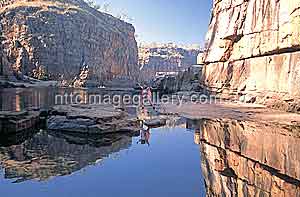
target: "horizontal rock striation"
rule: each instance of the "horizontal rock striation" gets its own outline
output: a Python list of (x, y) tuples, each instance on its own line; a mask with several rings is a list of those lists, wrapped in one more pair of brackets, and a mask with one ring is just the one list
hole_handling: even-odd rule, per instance
[(207, 35), (206, 51), (204, 57), (205, 66), (203, 71), (201, 85), (212, 93), (220, 94), (226, 98), (237, 99), (244, 95), (248, 95), (257, 97), (257, 102), (265, 103), (270, 98), (277, 100), (285, 96), (295, 98), (300, 96), (300, 1), (270, 0), (266, 1), (264, 0), (215, 0), (214, 3), (211, 21)]
[(277, 175), (273, 170), (259, 163), (255, 162), (250, 159), (240, 156), (240, 155), (228, 150), (224, 150), (203, 142), (201, 143), (202, 157), (202, 170), (207, 189), (207, 196), (300, 196), (300, 191), (299, 182), (287, 177), (281, 177), (281, 175)]
[(20, 132), (24, 132), (24, 131), (36, 128), (39, 126), (43, 126), (41, 124), (41, 119), (45, 117), (45, 113), (40, 112), (36, 111), (22, 111), (18, 112), (4, 111), (0, 111), (0, 135), (13, 134)]
[(221, 196), (222, 192), (228, 196), (255, 196), (259, 195), (268, 196), (300, 196), (300, 184), (299, 163), (300, 159), (299, 154), (299, 128), (294, 128), (282, 125), (269, 125), (245, 121), (212, 119), (211, 121), (207, 119), (198, 123), (198, 127), (200, 131), (199, 137), (194, 138), (201, 145), (202, 161), (202, 169), (206, 183), (208, 196)]
[(52, 79), (61, 79), (72, 80), (78, 73), (83, 64), (88, 64), (90, 69), (89, 78), (101, 80), (109, 79), (119, 75), (126, 76), (134, 76), (138, 69), (138, 54), (137, 46), (134, 35), (135, 31), (132, 25), (106, 14), (100, 12), (90, 7), (81, 0), (17, 0), (13, 1), (1, 1), (0, 12), (0, 24), (2, 31), (2, 51), (8, 60), (14, 73), (32, 76), (40, 76), (41, 73)]

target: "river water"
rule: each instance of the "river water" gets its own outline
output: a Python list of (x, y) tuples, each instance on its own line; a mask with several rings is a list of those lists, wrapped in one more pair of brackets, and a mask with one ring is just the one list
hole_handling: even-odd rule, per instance
[[(300, 129), (296, 126), (236, 120), (220, 119), (213, 119), (191, 120), (177, 117), (169, 126), (150, 130), (150, 136), (149, 145), (140, 143), (140, 133), (132, 134), (119, 134), (100, 136), (81, 136), (77, 134), (45, 131), (33, 131), (11, 136), (1, 136), (0, 145), (0, 196), (84, 196), (88, 197), (101, 196), (109, 197), (122, 196), (130, 197), (141, 196), (204, 196), (300, 196)], [(30, 89), (26, 90), (10, 89), (12, 90), (1, 90), (2, 110), (14, 110), (19, 111), (27, 107), (48, 107), (53, 105), (53, 96), (63, 90), (51, 89)], [(8, 102), (14, 98), (22, 102)], [(65, 88), (63, 91), (74, 91)]]
[(104, 196), (108, 197), (112, 196), (205, 196), (205, 188), (200, 165), (201, 161), (200, 157), (199, 146), (194, 143), (194, 131), (181, 128), (161, 128), (151, 130), (150, 145), (137, 143), (140, 137), (136, 136), (124, 135), (105, 136), (105, 139), (89, 139), (82, 137), (52, 133), (40, 132), (31, 136), (23, 142), (0, 147), (0, 159), (3, 169), (0, 175), (0, 188), (1, 196), (79, 196)]
[[(33, 88), (18, 88), (0, 89), (0, 110), (5, 111), (21, 111), (30, 107), (37, 108), (47, 109), (55, 105), (66, 104), (78, 104), (83, 102), (93, 104), (106, 104), (104, 103), (122, 104), (123, 99), (122, 99), (124, 95), (130, 96), (131, 103), (134, 102), (134, 95), (138, 95), (138, 91), (127, 90), (125, 89), (121, 90), (101, 89), (97, 88), (85, 89), (63, 88), (47, 87), (35, 87)], [(120, 101), (117, 99), (121, 98)]]

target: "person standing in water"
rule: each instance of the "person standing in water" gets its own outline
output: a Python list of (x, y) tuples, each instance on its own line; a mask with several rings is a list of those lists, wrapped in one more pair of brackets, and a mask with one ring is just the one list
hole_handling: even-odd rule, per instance
[(142, 122), (142, 126), (140, 134), (140, 138), (138, 142), (136, 143), (147, 144), (149, 147), (150, 145), (150, 128), (144, 124), (143, 120)]
[(151, 106), (155, 111), (155, 108), (152, 101), (152, 92), (150, 87), (146, 87), (144, 88), (143, 86), (141, 93), (141, 99), (142, 109), (146, 115), (147, 113), (146, 106)]

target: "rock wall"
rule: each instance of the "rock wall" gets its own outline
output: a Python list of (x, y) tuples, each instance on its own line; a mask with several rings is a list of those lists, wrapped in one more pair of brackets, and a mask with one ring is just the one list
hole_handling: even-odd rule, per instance
[(185, 70), (193, 65), (197, 64), (197, 57), (200, 52), (201, 54), (200, 46), (199, 48), (188, 46), (179, 46), (170, 42), (169, 44), (144, 44), (139, 47), (139, 65), (143, 74), (144, 72), (143, 78), (151, 79), (156, 76), (156, 72), (176, 72)]
[(11, 66), (15, 73), (21, 73), (26, 75), (33, 76), (35, 71), (45, 72), (50, 79), (64, 79), (69, 80), (73, 79), (80, 70), (81, 66), (85, 64), (89, 65), (90, 71), (90, 78), (101, 80), (110, 79), (120, 75), (133, 77), (138, 71), (138, 54), (137, 46), (134, 35), (135, 31), (132, 25), (115, 18), (110, 15), (102, 13), (90, 7), (81, 0), (16, 0), (14, 1), (2, 1), (0, 8), (0, 24), (2, 31), (4, 52), (12, 66)]
[(300, 192), (299, 149), (298, 145), (300, 141), (299, 134), (299, 128), (282, 125), (271, 125), (246, 121), (212, 119), (209, 119), (198, 122), (198, 128), (200, 132), (195, 136), (195, 142), (201, 146), (202, 170), (207, 189), (207, 196), (299, 196)]
[(211, 21), (207, 35), (206, 50), (204, 57), (205, 66), (203, 71), (201, 85), (213, 93), (217, 93), (227, 97), (238, 95), (237, 99), (241, 96), (250, 94), (259, 97), (272, 97), (276, 99), (285, 96), (289, 96), (293, 98), (300, 96), (300, 1), (270, 0), (215, 0), (214, 2)]

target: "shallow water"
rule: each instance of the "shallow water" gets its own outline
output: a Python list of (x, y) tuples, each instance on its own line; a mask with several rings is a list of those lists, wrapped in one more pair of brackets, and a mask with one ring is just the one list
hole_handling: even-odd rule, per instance
[[(118, 95), (117, 96), (129, 95), (131, 96), (137, 94), (135, 91), (131, 91), (125, 90), (124, 91), (94, 88), (86, 89), (63, 88), (49, 87), (34, 87), (32, 88), (16, 88), (0, 89), (0, 111), (21, 111), (28, 108), (40, 108), (47, 109), (55, 105), (66, 104), (77, 104), (81, 102), (86, 102), (92, 104), (102, 104), (106, 101), (105, 98), (109, 98), (110, 100), (109, 104), (120, 104), (120, 102), (112, 96)], [(94, 99), (88, 99), (90, 98), (96, 98)]]
[[(0, 174), (0, 196), (7, 196), (100, 196), (159, 196), (247, 196), (300, 196), (300, 127), (288, 125), (235, 120), (217, 119), (189, 120), (175, 118), (167, 121), (169, 128), (151, 129), (150, 146), (136, 143), (140, 140), (139, 135), (127, 134), (120, 134), (101, 136), (86, 136), (56, 132), (28, 132), (10, 136), (0, 136), (0, 166), (2, 170)], [(102, 90), (82, 90), (49, 88), (33, 89), (0, 89), (0, 110), (11, 110), (20, 111), (28, 107), (48, 108), (54, 105), (54, 98), (56, 94), (72, 93), (84, 95), (90, 93), (105, 94), (114, 92), (106, 92)]]
[(124, 135), (120, 135), (106, 136), (106, 139), (95, 139), (71, 135), (51, 134), (43, 132), (37, 134), (18, 145), (8, 145), (0, 148), (0, 159), (4, 168), (0, 178), (0, 191), (2, 196), (91, 196), (185, 196), (205, 196), (205, 189), (200, 164), (201, 163), (199, 146), (194, 143), (194, 135), (193, 131), (182, 128), (162, 128), (151, 130), (150, 145), (137, 144), (139, 137)]

